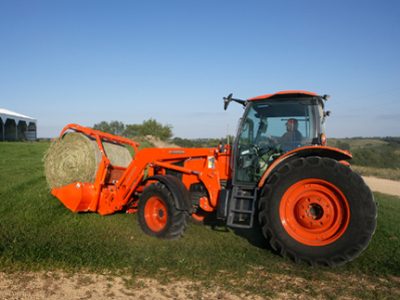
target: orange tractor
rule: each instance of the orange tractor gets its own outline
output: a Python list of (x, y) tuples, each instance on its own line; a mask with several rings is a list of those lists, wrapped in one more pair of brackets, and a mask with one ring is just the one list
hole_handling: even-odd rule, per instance
[[(233, 146), (220, 144), (217, 148), (150, 148), (138, 150), (138, 144), (131, 140), (73, 124), (66, 126), (61, 133), (61, 138), (70, 130), (82, 133), (96, 141), (102, 155), (94, 182), (74, 182), (68, 185), (52, 189), (52, 193), (68, 208), (74, 212), (97, 212), (102, 215), (111, 214), (118, 211), (137, 212), (140, 226), (145, 233), (161, 238), (171, 239), (180, 237), (186, 228), (189, 215), (199, 221), (211, 215), (233, 228), (251, 228), (259, 225), (267, 243), (282, 256), (287, 256), (296, 262), (303, 261), (312, 265), (338, 265), (354, 259), (366, 248), (375, 230), (377, 213), (372, 193), (360, 176), (352, 171), (348, 162), (352, 157), (350, 153), (336, 148), (326, 146), (326, 138), (323, 130), (325, 118), (329, 113), (324, 110), (324, 104), (328, 97), (305, 91), (285, 91), (260, 96), (246, 100), (235, 99), (230, 95), (224, 99), (224, 109), (233, 101), (242, 105), (245, 109)], [(103, 147), (103, 142), (134, 147), (135, 152), (132, 162), (126, 167), (111, 164)]]

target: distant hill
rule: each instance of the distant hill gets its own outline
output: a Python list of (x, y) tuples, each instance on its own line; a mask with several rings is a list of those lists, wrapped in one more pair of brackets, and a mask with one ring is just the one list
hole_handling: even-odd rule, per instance
[(328, 145), (340, 148), (345, 150), (349, 150), (353, 155), (353, 164), (362, 166), (379, 168), (400, 169), (400, 138), (396, 137), (387, 137), (383, 138), (360, 138), (328, 139)]
[(376, 147), (389, 144), (389, 142), (388, 142), (382, 138), (328, 138), (328, 145), (346, 150), (363, 148), (366, 147)]

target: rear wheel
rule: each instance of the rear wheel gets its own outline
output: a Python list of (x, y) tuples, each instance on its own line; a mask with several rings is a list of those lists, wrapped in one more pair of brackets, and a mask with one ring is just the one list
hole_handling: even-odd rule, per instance
[(264, 235), (272, 247), (282, 255), (289, 257), (297, 262), (304, 261), (313, 265), (340, 265), (357, 257), (367, 246), (376, 228), (376, 206), (371, 192), (359, 175), (351, 171), (351, 169), (329, 158), (313, 157), (293, 159), (275, 171), (268, 179), (263, 189), (259, 204), (259, 218)]
[(184, 211), (176, 208), (173, 196), (166, 186), (159, 182), (158, 182), (151, 185), (145, 189), (139, 200), (138, 219), (141, 229), (147, 234), (156, 237), (168, 239), (175, 239), (180, 237), (183, 233), (187, 224), (186, 220), (188, 214)]

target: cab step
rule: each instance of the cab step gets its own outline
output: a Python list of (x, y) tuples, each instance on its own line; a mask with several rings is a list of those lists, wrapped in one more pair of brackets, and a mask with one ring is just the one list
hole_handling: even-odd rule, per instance
[(233, 186), (229, 207), (228, 210), (227, 226), (235, 228), (250, 228), (253, 226), (255, 211), (256, 207), (255, 206), (257, 201), (258, 189), (253, 187), (237, 186)]

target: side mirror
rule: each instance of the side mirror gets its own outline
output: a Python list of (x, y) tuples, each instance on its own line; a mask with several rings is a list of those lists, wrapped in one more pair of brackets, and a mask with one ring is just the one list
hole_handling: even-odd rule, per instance
[(228, 110), (227, 109), (229, 105), (232, 100), (232, 98), (233, 94), (231, 92), (228, 96), (223, 98), (224, 102), (224, 110)]
[(322, 99), (326, 101), (328, 101), (330, 97), (331, 96), (326, 94), (322, 96)]
[(327, 110), (329, 111), (325, 111), (324, 113), (324, 117), (329, 117), (331, 115), (331, 111)]
[(243, 105), (243, 107), (246, 107), (247, 101), (245, 100), (238, 99), (232, 98), (233, 94), (232, 93), (230, 94), (226, 97), (223, 98), (224, 102), (224, 110), (226, 110), (229, 105), (230, 102), (233, 101)]

